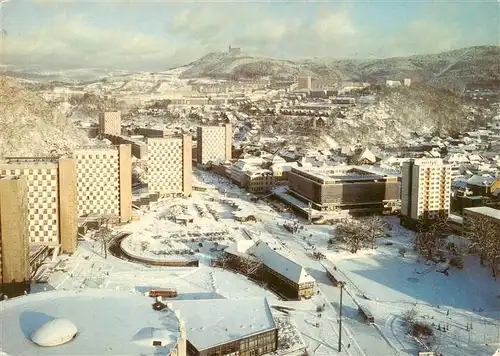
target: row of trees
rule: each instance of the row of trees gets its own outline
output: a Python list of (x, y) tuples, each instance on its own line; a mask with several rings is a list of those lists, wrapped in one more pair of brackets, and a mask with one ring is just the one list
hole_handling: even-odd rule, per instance
[[(479, 255), (482, 264), (491, 268), (491, 272), (494, 278), (498, 274), (500, 262), (500, 227), (487, 217), (477, 215), (466, 222), (467, 230), (465, 235), (469, 242), (468, 248), (461, 247), (452, 242), (446, 244), (446, 239), (453, 231), (446, 218), (442, 217), (425, 224), (420, 224), (417, 228), (418, 232), (415, 236), (414, 247), (426, 260), (433, 260), (437, 262), (443, 262), (449, 257), (450, 265), (463, 269), (463, 253), (467, 251)], [(389, 226), (381, 217), (375, 216), (357, 220), (342, 220), (333, 232), (335, 236), (329, 239), (329, 247), (331, 248), (337, 243), (343, 243), (353, 254), (363, 248), (374, 248), (377, 238), (384, 237)], [(399, 251), (403, 257), (405, 251)]]
[(441, 250), (444, 245), (444, 238), (448, 236), (452, 232), (450, 227), (445, 218), (439, 218), (428, 224), (420, 224), (417, 226), (418, 232), (415, 237), (414, 244), (415, 249), (427, 260), (433, 260), (438, 252)]
[[(500, 262), (500, 227), (492, 219), (480, 215), (476, 215), (466, 220), (464, 225), (466, 229), (465, 236), (469, 243), (468, 252), (476, 254), (480, 257), (480, 261), (482, 265), (487, 265), (491, 270), (493, 277), (497, 275)], [(454, 265), (459, 268), (463, 267), (463, 263), (461, 255), (464, 251), (453, 243), (449, 243), (445, 245), (445, 238), (449, 236), (453, 231), (445, 218), (438, 218), (426, 226), (420, 225), (414, 241), (414, 247), (425, 259), (430, 260), (443, 259), (444, 255), (443, 249), (448, 250), (451, 254), (450, 264)]]
[(477, 215), (470, 218), (466, 223), (466, 235), (470, 242), (470, 251), (478, 254), (482, 265), (486, 265), (491, 268), (492, 276), (496, 278), (500, 261), (500, 226), (489, 218), (483, 216)]

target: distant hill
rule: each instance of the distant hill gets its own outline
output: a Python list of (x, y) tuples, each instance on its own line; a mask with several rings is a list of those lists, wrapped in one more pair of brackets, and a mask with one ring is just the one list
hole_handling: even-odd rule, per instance
[(442, 53), (380, 59), (349, 59), (319, 58), (297, 61), (292, 61), (252, 56), (244, 53), (238, 54), (223, 52), (211, 53), (189, 64), (186, 70), (181, 74), (181, 78), (198, 78), (205, 77), (217, 79), (251, 78), (261, 76), (268, 76), (286, 79), (292, 79), (297, 77), (299, 73), (309, 74), (314, 78), (328, 78), (335, 81), (358, 81), (379, 82), (388, 79), (401, 80), (405, 78), (410, 78), (415, 82), (423, 82), (441, 88), (460, 90), (467, 85), (473, 85), (494, 80), (500, 80), (500, 46), (479, 46), (460, 49)]
[(83, 132), (79, 131), (69, 120), (51, 106), (35, 92), (20, 84), (16, 79), (0, 76), (0, 158), (8, 156), (45, 156), (55, 153), (67, 153), (76, 147), (89, 144), (89, 141)]

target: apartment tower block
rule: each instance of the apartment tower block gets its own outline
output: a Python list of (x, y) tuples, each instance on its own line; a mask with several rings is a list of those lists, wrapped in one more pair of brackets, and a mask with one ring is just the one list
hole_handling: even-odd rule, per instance
[(30, 277), (30, 268), (28, 236), (28, 186), (26, 177), (18, 176), (4, 176), (0, 178), (0, 284), (17, 283), (21, 283), (29, 281)]
[(131, 145), (118, 145), (120, 146), (107, 149), (84, 149), (75, 151), (77, 200), (77, 214), (79, 217), (86, 216), (111, 216), (118, 217), (121, 222), (127, 222), (131, 220), (132, 214), (132, 166)]
[(8, 159), (8, 163), (0, 165), (0, 175), (11, 176), (21, 176), (26, 180), (27, 198), (27, 217), (25, 221), (28, 229), (28, 243), (46, 245), (50, 247), (56, 247), (60, 246), (62, 251), (66, 253), (74, 253), (77, 243), (77, 203), (75, 162), (73, 158), (63, 157), (61, 158), (18, 158)]
[(117, 111), (118, 112), (105, 112), (99, 114), (99, 125), (98, 134), (102, 135), (106, 134), (118, 136), (121, 135), (121, 112)]
[(443, 159), (413, 159), (408, 162), (403, 162), (402, 177), (402, 184), (401, 205), (402, 223), (407, 223), (409, 227), (419, 221), (433, 220), (439, 217), (448, 217), (450, 209), (451, 177), (451, 166), (443, 164)]
[(151, 194), (157, 194), (162, 197), (167, 196), (190, 196), (192, 192), (192, 139), (190, 135), (184, 135), (180, 137), (151, 138), (147, 140), (148, 150), (148, 189)]
[(231, 159), (232, 155), (232, 124), (226, 124), (222, 126), (201, 126), (197, 128), (197, 164), (203, 166), (210, 163), (217, 164), (225, 162)]
[(312, 87), (312, 80), (311, 76), (299, 76), (297, 80), (297, 89), (301, 90), (302, 89), (310, 90)]

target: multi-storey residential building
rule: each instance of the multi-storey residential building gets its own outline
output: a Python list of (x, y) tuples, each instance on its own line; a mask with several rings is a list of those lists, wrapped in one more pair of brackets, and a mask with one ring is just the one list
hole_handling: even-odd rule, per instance
[(117, 135), (117, 136), (121, 135), (121, 112), (105, 112), (99, 114), (99, 134), (104, 135), (102, 134)]
[(312, 81), (311, 76), (299, 76), (297, 80), (297, 90), (306, 89), (310, 90), (312, 87)]
[(117, 147), (106, 149), (82, 149), (74, 152), (76, 168), (77, 206), (78, 216), (90, 216), (94, 215), (101, 216), (105, 215), (110, 216), (119, 217), (121, 222), (127, 222), (131, 220), (132, 212), (132, 189), (131, 184), (132, 168), (131, 149), (130, 145), (121, 145)]
[(314, 209), (325, 211), (341, 209), (353, 212), (381, 212), (386, 211), (391, 212), (399, 207), (400, 199), (400, 188), (401, 184), (399, 176), (395, 173), (373, 171), (374, 167), (354, 166), (336, 166), (327, 168), (292, 168), (288, 175), (290, 193), (299, 199), (311, 204)]
[(197, 163), (202, 166), (210, 164), (219, 164), (231, 159), (232, 147), (232, 128), (231, 124), (226, 124), (223, 126), (200, 126), (197, 130)]
[(147, 140), (148, 148), (148, 189), (150, 194), (158, 194), (161, 196), (190, 196), (192, 191), (192, 138), (188, 134), (181, 137), (151, 138)]
[(30, 280), (30, 267), (28, 237), (28, 187), (26, 177), (18, 176), (6, 176), (0, 178), (0, 284), (9, 283), (22, 283)]
[(450, 209), (451, 177), (451, 166), (444, 164), (442, 159), (414, 159), (403, 163), (402, 174), (402, 194), (401, 203), (402, 223), (408, 226), (412, 226), (418, 221), (433, 219), (440, 217), (448, 217)]
[(27, 186), (27, 217), (26, 221), (29, 232), (29, 243), (34, 244), (40, 244), (52, 247), (60, 246), (62, 251), (68, 253), (72, 253), (76, 250), (77, 240), (76, 170), (74, 159), (64, 157), (60, 158), (15, 158), (7, 159), (7, 164), (0, 164), (0, 175), (21, 175), (26, 178)]

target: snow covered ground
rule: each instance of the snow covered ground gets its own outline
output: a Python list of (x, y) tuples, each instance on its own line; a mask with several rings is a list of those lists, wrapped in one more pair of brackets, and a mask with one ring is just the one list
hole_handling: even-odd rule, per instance
[[(178, 299), (243, 298), (266, 296), (279, 317), (289, 318), (299, 331), (310, 355), (338, 355), (338, 331), (339, 288), (334, 287), (326, 275), (323, 263), (332, 263), (347, 283), (343, 296), (342, 355), (414, 355), (425, 348), (407, 334), (401, 318), (405, 311), (414, 308), (418, 311), (417, 319), (444, 328), (446, 332), (435, 330), (434, 348), (445, 355), (493, 355), (500, 340), (500, 291), (498, 282), (494, 281), (474, 257), (466, 257), (464, 270), (451, 269), (449, 276), (436, 272), (435, 266), (419, 263), (411, 247), (412, 233), (402, 228), (395, 217), (388, 218), (392, 228), (389, 237), (379, 240), (376, 250), (363, 250), (354, 255), (339, 248), (332, 250), (326, 249), (334, 227), (325, 225), (306, 226), (293, 236), (281, 226), (295, 216), (289, 213), (277, 213), (264, 202), (251, 203), (248, 194), (226, 180), (207, 172), (196, 171), (197, 179), (205, 185), (219, 188), (204, 192), (194, 192), (192, 198), (160, 202), (141, 217), (141, 221), (122, 226), (122, 230), (131, 232), (139, 241), (150, 241), (150, 245), (142, 253), (147, 254), (152, 244), (165, 239), (171, 244), (170, 249), (201, 249), (193, 254), (201, 259), (200, 267), (155, 267), (132, 263), (110, 255), (105, 260), (99, 247), (88, 241), (82, 242), (78, 252), (64, 263), (62, 268), (49, 274), (48, 289), (108, 288), (146, 293), (151, 287), (172, 287), (178, 290)], [(218, 252), (210, 250), (240, 239), (263, 239), (303, 265), (316, 280), (319, 293), (310, 300), (286, 302), (241, 275), (210, 266), (209, 260)], [(232, 211), (239, 207), (253, 209), (259, 218), (259, 222), (241, 223), (233, 219)], [(205, 239), (201, 248), (198, 240), (206, 238), (206, 232), (227, 231), (230, 238), (219, 240), (218, 245)], [(172, 209), (193, 217), (194, 222), (185, 226), (177, 223), (169, 218)], [(375, 325), (366, 324), (358, 313), (359, 304), (370, 309), (375, 318)], [(187, 236), (195, 230), (201, 233), (192, 241), (181, 242), (175, 234)], [(210, 211), (201, 213), (196, 207), (208, 205), (221, 216), (217, 221)], [(312, 258), (312, 251), (323, 251), (329, 261), (317, 261)], [(404, 246), (408, 252), (403, 259), (397, 251)], [(467, 332), (466, 323), (472, 323), (473, 329)], [(236, 208), (222, 201), (235, 202)], [(141, 252), (141, 242), (134, 246)], [(160, 244), (154, 248), (165, 248), (166, 244)], [(162, 235), (162, 239), (153, 239), (157, 235)]]

